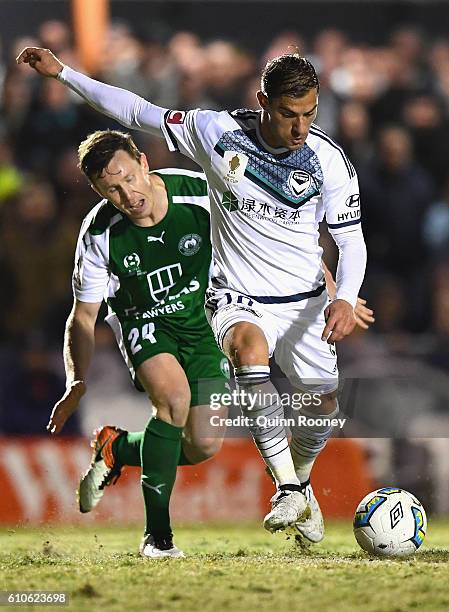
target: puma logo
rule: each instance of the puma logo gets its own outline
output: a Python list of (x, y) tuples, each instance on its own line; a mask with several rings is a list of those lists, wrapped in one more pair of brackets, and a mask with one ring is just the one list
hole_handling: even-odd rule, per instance
[(142, 484), (146, 487), (155, 491), (157, 494), (162, 495), (161, 488), (161, 487), (166, 486), (166, 483), (162, 483), (158, 485), (154, 486), (150, 485), (144, 481), (142, 479)]
[(160, 237), (156, 237), (150, 236), (147, 237), (147, 242), (162, 242), (160, 243), (164, 245), (164, 239), (163, 239), (165, 232), (165, 230), (164, 230), (161, 235)]

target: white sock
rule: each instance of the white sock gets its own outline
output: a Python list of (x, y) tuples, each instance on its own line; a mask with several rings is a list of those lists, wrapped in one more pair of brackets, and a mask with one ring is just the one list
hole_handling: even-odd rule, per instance
[[(235, 376), (239, 392), (248, 397), (247, 405), (240, 405), (243, 416), (254, 419), (262, 416), (271, 419), (284, 418), (284, 410), (280, 403), (278, 392), (269, 379), (270, 371), (269, 366), (242, 366), (235, 369)], [(262, 425), (254, 422), (249, 428), (253, 436), (254, 441), (262, 457), (269, 468), (278, 486), (283, 485), (299, 485), (300, 483), (296, 475), (295, 469), (284, 425)]]
[[(319, 425), (314, 423), (305, 425), (295, 425), (290, 427), (292, 435), (290, 443), (290, 448), (295, 468), (296, 474), (301, 483), (307, 482), (310, 478), (310, 474), (315, 461), (320, 452), (324, 449), (328, 439), (332, 433), (333, 427), (326, 425)], [(338, 403), (334, 413), (323, 415), (317, 414), (309, 412), (302, 407), (299, 410), (293, 411), (295, 420), (300, 416), (305, 416), (308, 420), (321, 419), (331, 419), (337, 417), (339, 410)]]

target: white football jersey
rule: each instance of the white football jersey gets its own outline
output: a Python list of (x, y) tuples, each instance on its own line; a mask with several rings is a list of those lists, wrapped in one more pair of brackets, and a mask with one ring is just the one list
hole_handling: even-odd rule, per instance
[(355, 170), (340, 147), (318, 127), (313, 124), (304, 145), (299, 150), (273, 149), (263, 142), (260, 132), (260, 111), (242, 110), (228, 112), (194, 110), (190, 111), (167, 111), (163, 117), (161, 128), (170, 150), (179, 151), (197, 162), (204, 170), (209, 186), (213, 256), (213, 270), (212, 287), (226, 287), (253, 297), (265, 297), (265, 301), (289, 301), (299, 294), (319, 290), (324, 281), (321, 263), (322, 250), (319, 244), (318, 226), (325, 216), (331, 234), (361, 233), (359, 188)]

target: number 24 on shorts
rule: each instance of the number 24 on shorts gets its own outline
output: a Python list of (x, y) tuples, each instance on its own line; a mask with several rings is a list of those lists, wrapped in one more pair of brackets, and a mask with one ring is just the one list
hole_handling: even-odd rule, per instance
[[(138, 343), (140, 338), (140, 330), (137, 328), (132, 328), (128, 336), (128, 340), (130, 341), (130, 345), (131, 351), (133, 355), (142, 349), (142, 345)], [(142, 326), (141, 332), (141, 340), (148, 340), (154, 345), (157, 341), (154, 335), (155, 327), (154, 323), (147, 323)]]

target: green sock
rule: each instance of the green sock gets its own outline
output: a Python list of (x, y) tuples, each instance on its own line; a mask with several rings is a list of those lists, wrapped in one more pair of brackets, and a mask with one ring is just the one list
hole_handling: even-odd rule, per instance
[(142, 478), (142, 487), (145, 505), (146, 523), (145, 533), (158, 537), (165, 536), (171, 533), (169, 510), (169, 504), (171, 493), (175, 482), (177, 468), (181, 447), (181, 439), (183, 428), (172, 425), (153, 417), (146, 427), (141, 446)]
[[(113, 452), (119, 464), (123, 466), (141, 466), (141, 446), (145, 431), (140, 432), (130, 432), (117, 438), (113, 443)], [(192, 463), (185, 454), (181, 446), (181, 450), (178, 462), (179, 466), (188, 465), (192, 465)]]
[(145, 431), (140, 432), (128, 432), (124, 435), (119, 436), (113, 443), (112, 446), (113, 453), (118, 463), (124, 466), (141, 466), (141, 445)]

